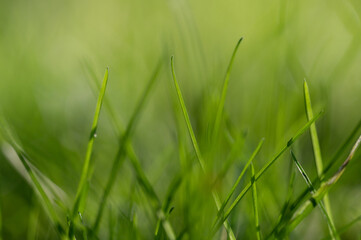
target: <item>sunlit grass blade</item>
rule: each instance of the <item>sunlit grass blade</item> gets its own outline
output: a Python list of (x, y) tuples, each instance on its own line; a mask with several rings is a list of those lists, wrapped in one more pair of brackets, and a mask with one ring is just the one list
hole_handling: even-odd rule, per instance
[(72, 238), (73, 234), (72, 223), (75, 217), (79, 211), (79, 207), (81, 200), (83, 197), (82, 195), (86, 193), (84, 189), (89, 176), (89, 170), (90, 162), (93, 150), (94, 141), (96, 137), (96, 133), (98, 126), (98, 122), (103, 101), (108, 80), (108, 68), (106, 68), (101, 89), (100, 90), (97, 102), (91, 130), (90, 135), (88, 142), (86, 154), (85, 159), (83, 165), (81, 177), (78, 186), (74, 204), (71, 216), (70, 215), (70, 220), (69, 237)]
[(249, 159), (238, 177), (236, 181), (232, 187), (226, 198), (223, 202), (218, 212), (220, 214), (221, 212), (222, 214), (225, 207), (229, 201), (231, 197), (235, 191), (239, 184), (246, 171), (251, 164), (254, 159), (262, 147), (263, 144), (265, 139), (263, 137), (261, 140), (254, 151)]
[(212, 136), (212, 141), (213, 141), (217, 138), (219, 130), (221, 123), (224, 106), (227, 93), (230, 75), (235, 57), (240, 44), (243, 39), (243, 38), (244, 37), (240, 38), (235, 47), (231, 58), (227, 69), (224, 81), (221, 95), (219, 103), (216, 114), (213, 131)]
[[(316, 127), (315, 123), (310, 126), (310, 131), (313, 149), (316, 166), (317, 171), (319, 178), (322, 178), (323, 170), (323, 163), (321, 151)], [(311, 101), (311, 99), (308, 86), (306, 79), (304, 81), (304, 98), (306, 111), (307, 119), (309, 120), (313, 118), (313, 111)], [(325, 205), (325, 208), (330, 219), (331, 223), (331, 225), (334, 225), (333, 220), (331, 208), (329, 199), (328, 194), (325, 194), (323, 201)]]
[(330, 178), (326, 181), (321, 184), (321, 185), (315, 193), (311, 195), (311, 197), (301, 206), (298, 209), (290, 221), (286, 226), (286, 232), (289, 232), (293, 230), (305, 217), (309, 215), (309, 214), (317, 204), (321, 201), (323, 197), (338, 180), (341, 177), (347, 166), (352, 159), (356, 151), (360, 145), (361, 143), (361, 136), (360, 136), (354, 145), (350, 153), (346, 159), (335, 174)]
[(256, 234), (257, 240), (260, 240), (261, 238), (260, 228), (258, 210), (258, 201), (257, 190), (255, 180), (255, 172), (254, 167), (252, 162), (251, 164), (251, 171), (252, 177), (251, 175), (252, 187), (252, 193), (254, 212), (255, 224)]
[[(309, 128), (311, 124), (317, 120), (323, 113), (323, 111), (322, 111), (318, 114), (312, 119), (306, 123), (303, 127), (298, 130), (294, 136), (287, 143), (270, 161), (256, 174), (255, 181), (257, 181), (279, 158), (305, 131)], [(223, 215), (223, 213), (219, 213), (217, 214), (217, 218), (215, 222), (217, 222), (217, 228), (224, 221), (225, 221), (239, 202), (249, 190), (251, 188), (252, 184), (250, 181), (243, 189), (233, 202), (231, 205)]]
[[(315, 188), (314, 188), (310, 179), (305, 171), (302, 166), (297, 159), (292, 150), (291, 149), (291, 154), (292, 158), (295, 163), (297, 167), (297, 168), (301, 174), (309, 188), (309, 190), (311, 194), (315, 194)], [(318, 204), (320, 208), (321, 211), (325, 217), (327, 221), (332, 239), (339, 239), (338, 235), (337, 237), (337, 232), (335, 227), (328, 213), (325, 208), (324, 204), (323, 203), (321, 199)]]
[[(171, 68), (173, 79), (177, 94), (178, 98), (183, 114), (192, 143), (192, 145), (196, 154), (199, 163), (203, 172), (206, 173), (206, 167), (202, 156), (195, 136), (190, 120), (184, 101), (178, 82), (176, 78), (174, 66), (174, 58), (172, 55), (171, 60)], [(231, 240), (236, 239), (232, 230), (227, 221), (226, 222), (225, 220), (224, 225), (227, 231), (228, 235)], [(220, 209), (221, 205), (221, 203), (220, 199), (218, 195), (214, 190), (212, 193), (217, 209)]]

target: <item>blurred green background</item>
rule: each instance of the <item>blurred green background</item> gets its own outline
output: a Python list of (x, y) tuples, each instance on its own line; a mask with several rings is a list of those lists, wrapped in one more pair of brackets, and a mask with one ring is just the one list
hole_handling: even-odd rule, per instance
[[(325, 108), (325, 114), (317, 123), (323, 158), (327, 163), (361, 118), (361, 19), (361, 2), (356, 0), (305, 1), (198, 1), (170, 0), (144, 1), (136, 0), (74, 1), (15, 0), (0, 2), (0, 110), (21, 142), (23, 148), (32, 158), (35, 167), (64, 191), (64, 204), (67, 209), (72, 205), (80, 175), (97, 98), (89, 86), (93, 71), (100, 83), (106, 66), (109, 66), (109, 81), (106, 96), (116, 110), (117, 117), (127, 123), (143, 89), (159, 59), (164, 63), (160, 76), (136, 128), (133, 142), (145, 173), (162, 199), (173, 177), (182, 168), (179, 160), (177, 120), (181, 122), (188, 158), (196, 163), (191, 145), (178, 108), (174, 112), (175, 92), (170, 72), (170, 56), (175, 55), (176, 70), (193, 125), (202, 150), (206, 147), (205, 133), (222, 86), (226, 69), (234, 47), (239, 38), (243, 37), (231, 74), (225, 109), (225, 115), (237, 136), (245, 136), (243, 149), (219, 189), (223, 199), (259, 140), (265, 136), (266, 144), (255, 161), (255, 169), (260, 169), (306, 121), (302, 87), (304, 77), (308, 80), (315, 113)], [(0, 157), (0, 199), (3, 239), (56, 239), (56, 235), (31, 185), (11, 164), (6, 153), (6, 145), (2, 142)], [(188, 221), (195, 223), (185, 238), (198, 239), (211, 223), (216, 211), (207, 188), (207, 180), (202, 177), (197, 165), (189, 178), (191, 205), (180, 190), (173, 203), (175, 207), (170, 219), (179, 234)], [(118, 145), (117, 138), (106, 111), (102, 111), (93, 156), (94, 170), (84, 218), (92, 222)], [(260, 214), (261, 228), (265, 235), (275, 223), (286, 194), (290, 156), (287, 152), (259, 182)], [(361, 158), (354, 160), (340, 181), (329, 193), (336, 226), (341, 227), (360, 214)], [(148, 217), (134, 191), (136, 181), (130, 164), (126, 160), (120, 170), (107, 208), (128, 213), (130, 201), (135, 203), (141, 238), (151, 239), (156, 221)], [(253, 239), (251, 194), (247, 194), (230, 219), (239, 237)], [(328, 234), (327, 225), (317, 208), (290, 236), (295, 239), (319, 239)], [(316, 176), (310, 137), (308, 131), (296, 145), (295, 150), (309, 175)], [(216, 172), (230, 149), (223, 138), (216, 160), (208, 163)], [(360, 222), (341, 236), (345, 239), (360, 238)], [(104, 216), (99, 239), (106, 239), (108, 235), (108, 217)], [(296, 192), (300, 192), (306, 185), (297, 173)], [(190, 210), (185, 211), (187, 203)]]

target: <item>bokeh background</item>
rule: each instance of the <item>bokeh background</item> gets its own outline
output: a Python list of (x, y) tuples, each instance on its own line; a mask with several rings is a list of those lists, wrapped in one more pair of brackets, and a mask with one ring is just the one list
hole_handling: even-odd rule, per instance
[[(231, 74), (225, 109), (225, 114), (234, 135), (244, 138), (244, 146), (219, 188), (222, 199), (229, 190), (254, 148), (262, 137), (267, 138), (264, 147), (255, 161), (255, 169), (260, 169), (306, 121), (302, 86), (304, 78), (308, 79), (314, 111), (325, 110), (325, 114), (317, 123), (323, 158), (327, 163), (361, 118), (361, 4), (358, 0), (302, 1), (238, 1), (134, 0), (74, 1), (14, 0), (0, 2), (0, 109), (25, 150), (32, 158), (32, 164), (64, 192), (64, 208), (70, 208), (76, 192), (94, 112), (96, 100), (89, 83), (94, 76), (101, 81), (105, 68), (109, 65), (109, 83), (105, 96), (113, 106), (120, 121), (127, 123), (143, 89), (159, 59), (163, 62), (161, 73), (136, 129), (132, 140), (144, 171), (161, 198), (165, 196), (166, 190), (174, 175), (182, 169), (178, 152), (179, 135), (183, 135), (187, 157), (197, 163), (180, 113), (170, 72), (170, 56), (174, 54), (177, 75), (201, 149), (207, 148), (205, 134), (218, 98), (231, 54), (238, 39), (243, 37)], [(56, 239), (56, 235), (32, 186), (7, 156), (6, 146), (1, 139), (2, 149), (0, 156), (0, 199), (3, 239)], [(170, 218), (178, 234), (189, 221), (195, 226), (184, 238), (197, 239), (207, 229), (216, 213), (205, 179), (196, 164), (187, 182), (191, 198), (187, 200), (180, 189), (173, 203), (175, 207)], [(117, 137), (105, 109), (101, 115), (92, 161), (94, 170), (84, 218), (92, 222), (118, 145)], [(130, 164), (126, 160), (120, 170), (106, 211), (136, 212), (138, 217), (139, 238), (151, 239), (156, 221), (148, 216), (141, 198), (133, 190), (140, 192)], [(286, 195), (290, 157), (287, 152), (259, 182), (261, 228), (265, 235), (275, 223)], [(353, 161), (340, 181), (329, 193), (336, 226), (340, 227), (361, 214), (361, 174), (361, 161), (359, 157)], [(320, 239), (328, 234), (326, 223), (316, 208), (311, 215), (290, 235), (294, 239)], [(247, 194), (230, 219), (239, 237), (253, 238), (251, 194)], [(316, 173), (309, 132), (296, 143), (295, 151), (310, 176), (315, 177)], [(215, 160), (207, 162), (216, 174), (230, 148), (223, 139)], [(345, 239), (360, 238), (360, 222), (341, 235)], [(100, 238), (107, 239), (109, 217), (104, 216)], [(296, 192), (302, 191), (306, 185), (297, 173)], [(130, 201), (137, 207), (130, 209)], [(182, 128), (177, 127), (178, 120)]]

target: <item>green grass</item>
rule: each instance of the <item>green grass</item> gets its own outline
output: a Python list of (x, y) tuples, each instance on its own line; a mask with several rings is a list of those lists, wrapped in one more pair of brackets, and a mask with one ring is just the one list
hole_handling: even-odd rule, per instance
[[(357, 64), (361, 55), (360, 40), (360, 4), (355, 0), (325, 3), (312, 1), (249, 2), (163, 1), (106, 1), (72, 2), (61, 4), (51, 1), (32, 1), (31, 5), (5, 0), (0, 5), (0, 173), (0, 239), (78, 239), (137, 239), (175, 240), (204, 239), (354, 239), (360, 236), (360, 150), (361, 116), (358, 109), (361, 101), (360, 69)], [(111, 66), (109, 73), (103, 69), (104, 65)]]

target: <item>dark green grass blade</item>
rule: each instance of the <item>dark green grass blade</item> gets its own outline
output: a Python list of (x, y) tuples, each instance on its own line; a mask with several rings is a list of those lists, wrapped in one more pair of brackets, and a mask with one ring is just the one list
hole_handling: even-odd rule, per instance
[(252, 177), (251, 175), (252, 187), (252, 193), (254, 212), (255, 224), (256, 232), (256, 236), (257, 240), (260, 240), (261, 238), (260, 228), (258, 210), (258, 201), (257, 190), (255, 180), (255, 172), (254, 167), (252, 162), (251, 165), (251, 171)]
[(72, 213), (70, 217), (69, 237), (72, 238), (74, 233), (73, 230), (73, 222), (75, 218), (79, 211), (79, 207), (81, 200), (86, 196), (82, 196), (87, 192), (83, 190), (89, 177), (89, 169), (91, 157), (92, 155), (94, 142), (98, 125), (98, 122), (103, 101), (108, 80), (108, 68), (106, 68), (101, 89), (100, 90), (97, 102), (94, 116), (90, 136), (88, 142), (86, 154), (85, 159), (83, 165), (81, 177), (78, 186), (74, 204), (73, 207)]
[(249, 159), (243, 169), (236, 181), (232, 187), (226, 198), (223, 202), (218, 212), (218, 213), (222, 213), (225, 207), (229, 201), (231, 197), (235, 191), (239, 184), (246, 171), (251, 164), (254, 159), (262, 147), (265, 139), (263, 137), (259, 143)]
[[(178, 98), (183, 114), (192, 143), (192, 145), (196, 154), (199, 163), (203, 172), (206, 173), (206, 169), (205, 164), (198, 145), (192, 126), (190, 120), (184, 101), (178, 82), (176, 78), (174, 67), (174, 58), (172, 55), (171, 60), (171, 68), (173, 79), (177, 94)], [(231, 240), (236, 239), (232, 230), (228, 222), (224, 221), (224, 225), (227, 231), (228, 235)], [(215, 191), (212, 191), (212, 195), (216, 205), (217, 209), (220, 209), (221, 205), (221, 203), (220, 199), (218, 195)]]
[(33, 170), (30, 166), (28, 162), (29, 156), (20, 148), (15, 139), (15, 138), (9, 130), (8, 124), (4, 119), (0, 118), (0, 132), (8, 143), (9, 143), (16, 153), (34, 185), (35, 188), (39, 194), (41, 200), (43, 201), (44, 205), (43, 205), (57, 231), (63, 240), (65, 232), (53, 206), (42, 185), (40, 183), (36, 175)]
[[(297, 168), (301, 174), (309, 188), (309, 190), (312, 195), (315, 194), (315, 188), (314, 188), (310, 179), (305, 171), (297, 159), (292, 150), (291, 149), (291, 154), (292, 158), (295, 163), (297, 167)], [(328, 213), (325, 208), (324, 203), (323, 205), (322, 199), (318, 204), (322, 213), (325, 217), (327, 221), (332, 239), (339, 239), (336, 229)]]
[(222, 116), (226, 98), (228, 87), (230, 75), (235, 57), (240, 44), (243, 39), (243, 38), (244, 37), (240, 38), (235, 47), (231, 58), (227, 69), (223, 85), (222, 92), (221, 96), (216, 115), (215, 120), (213, 131), (213, 135), (212, 139), (213, 141), (217, 138), (219, 130), (221, 123)]
[[(316, 115), (313, 119), (307, 122), (302, 128), (298, 130), (294, 136), (287, 143), (266, 165), (256, 174), (255, 181), (256, 181), (263, 175), (290, 146), (308, 129), (312, 123), (316, 121), (323, 113), (323, 111), (320, 112), (320, 113)], [(215, 222), (219, 222), (217, 226), (218, 229), (219, 225), (219, 224), (226, 220), (233, 210), (237, 205), (239, 202), (249, 190), (251, 188), (252, 184), (250, 181), (244, 188), (224, 214), (223, 213), (219, 213), (217, 214), (217, 218)]]
[[(310, 126), (310, 131), (313, 148), (314, 156), (316, 165), (317, 173), (320, 178), (322, 177), (323, 169), (323, 162), (321, 152), (318, 135), (317, 132), (316, 125), (315, 123)], [(306, 111), (307, 119), (309, 120), (313, 118), (313, 112), (309, 90), (308, 85), (306, 80), (304, 80), (304, 98)], [(334, 226), (330, 202), (328, 195), (329, 194), (326, 194), (323, 200), (327, 214), (329, 217), (331, 225)]]
[(297, 211), (293, 216), (289, 223), (286, 225), (286, 229), (280, 230), (283, 231), (289, 232), (293, 230), (313, 209), (322, 199), (323, 197), (338, 180), (342, 175), (350, 161), (351, 161), (356, 151), (361, 143), (361, 135), (354, 145), (350, 153), (346, 159), (335, 174), (330, 178), (327, 181), (323, 182), (316, 192), (300, 207), (299, 207)]

